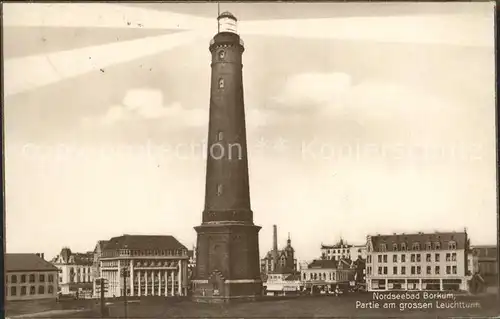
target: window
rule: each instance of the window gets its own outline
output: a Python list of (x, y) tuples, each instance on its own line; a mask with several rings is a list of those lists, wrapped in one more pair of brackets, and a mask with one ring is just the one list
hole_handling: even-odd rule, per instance
[(421, 274), (421, 266), (417, 266), (417, 274)]
[(432, 249), (431, 244), (432, 243), (428, 242), (426, 244), (426, 248), (427, 250), (431, 250)]
[(223, 140), (223, 132), (221, 131), (219, 131), (217, 135), (217, 141), (219, 142)]
[(382, 255), (378, 255), (378, 262), (381, 263), (382, 261)]
[(435, 266), (435, 274), (440, 274), (440, 266)]
[(401, 262), (404, 262), (402, 263), (406, 262), (406, 256), (407, 255), (403, 254), (401, 256)]
[(411, 254), (411, 262), (415, 262), (415, 254)]
[(35, 275), (33, 274), (32, 273), (29, 277), (29, 281), (30, 283), (34, 283), (35, 281)]
[(21, 283), (26, 283), (26, 275), (21, 275)]
[(371, 257), (373, 256), (370, 255), (368, 256), (367, 257), (367, 263), (371, 263)]
[(431, 254), (426, 254), (426, 262), (431, 262)]
[(457, 266), (452, 266), (452, 272), (453, 274), (457, 274)]
[(406, 274), (406, 268), (407, 267), (403, 266), (401, 268), (401, 274), (404, 275)]
[(395, 242), (393, 245), (393, 251), (397, 251), (398, 250), (398, 246)]
[(222, 194), (223, 186), (222, 184), (218, 184), (217, 187), (217, 196), (221, 196)]
[(397, 275), (398, 272), (397, 271), (398, 267), (397, 269), (397, 266), (394, 266), (393, 269), (393, 274), (396, 275)]
[(397, 255), (393, 255), (393, 262), (397, 262)]
[(26, 287), (24, 286), (22, 287), (21, 288), (21, 294), (22, 296), (26, 295)]
[(456, 248), (456, 243), (454, 241), (450, 241), (448, 244), (448, 249), (451, 250), (455, 250)]
[(401, 249), (402, 251), (406, 251), (406, 243), (401, 243)]
[(452, 261), (456, 261), (457, 256), (456, 253), (452, 253)]
[(45, 282), (45, 275), (41, 274), (39, 276), (39, 282)]
[(41, 294), (45, 294), (45, 287), (41, 285), (38, 287), (38, 294), (43, 295)]
[(446, 253), (446, 261), (449, 262), (450, 260), (450, 253)]
[(51, 285), (49, 285), (48, 288), (48, 292), (49, 294), (53, 294), (54, 290), (53, 286)]
[(421, 262), (421, 255), (419, 254), (416, 255), (417, 259), (417, 262)]
[(412, 250), (420, 250), (420, 244), (418, 243), (413, 243), (412, 248)]
[(440, 242), (436, 242), (435, 245), (435, 249), (438, 250), (440, 249)]
[(414, 275), (415, 273), (415, 266), (411, 266), (411, 274)]
[(220, 50), (222, 51), (219, 51), (219, 59), (222, 59), (220, 60), (224, 59), (225, 55), (225, 51), (224, 50)]
[(446, 266), (446, 274), (450, 274), (451, 272), (451, 267), (450, 266)]
[(53, 282), (54, 280), (54, 276), (52, 275), (48, 275), (48, 282)]
[(440, 261), (440, 255), (441, 254), (437, 253), (435, 255), (435, 261), (438, 262)]
[(64, 278), (60, 277), (59, 278), (59, 282), (62, 283), (62, 279)]
[(431, 273), (431, 266), (427, 266), (426, 269), (426, 274), (430, 275)]
[(219, 89), (225, 88), (224, 87), (224, 79), (220, 78), (218, 82), (218, 85)]
[(386, 267), (384, 267), (384, 275), (387, 275), (388, 273), (388, 268)]
[(12, 287), (11, 287), (10, 291), (10, 295), (12, 296), (16, 296), (17, 294), (17, 289), (15, 288), (18, 288), (14, 286)]
[(380, 246), (380, 250), (381, 252), (385, 252), (386, 250), (386, 244), (381, 244)]
[(387, 255), (383, 255), (383, 262), (386, 263), (387, 263), (388, 257), (387, 259)]
[(30, 286), (30, 295), (35, 295), (36, 293), (36, 287), (34, 286)]
[(381, 275), (382, 273), (382, 267), (378, 267), (378, 274)]
[(11, 278), (11, 282), (13, 283), (17, 283), (17, 275), (12, 275)]

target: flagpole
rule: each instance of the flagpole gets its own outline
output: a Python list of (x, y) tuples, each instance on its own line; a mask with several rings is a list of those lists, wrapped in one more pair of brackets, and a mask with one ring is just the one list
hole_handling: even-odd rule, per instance
[[(220, 1), (217, 1), (218, 14), (217, 17), (218, 19), (220, 15)], [(219, 20), (217, 24), (218, 26), (218, 34), (220, 31), (220, 25)]]

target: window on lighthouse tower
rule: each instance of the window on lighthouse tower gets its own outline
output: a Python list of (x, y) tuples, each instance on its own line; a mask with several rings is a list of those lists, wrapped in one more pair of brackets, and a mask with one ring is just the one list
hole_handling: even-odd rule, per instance
[(221, 196), (222, 194), (223, 186), (222, 184), (218, 184), (217, 187), (217, 196)]
[(219, 88), (224, 88), (224, 79), (220, 78), (222, 79), (219, 79), (218, 84)]

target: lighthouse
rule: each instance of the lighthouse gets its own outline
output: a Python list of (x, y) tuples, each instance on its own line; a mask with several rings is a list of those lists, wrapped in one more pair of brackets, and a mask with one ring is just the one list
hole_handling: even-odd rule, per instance
[(210, 42), (209, 49), (211, 56), (211, 79), (207, 161), (206, 166), (205, 205), (202, 215), (202, 225), (195, 227), (197, 237), (196, 268), (192, 284), (193, 300), (199, 302), (228, 302), (234, 300), (252, 300), (261, 295), (262, 287), (260, 275), (258, 233), (261, 227), (254, 225), (250, 202), (248, 162), (243, 85), (242, 60), (245, 45), (237, 32), (237, 18), (229, 12), (224, 12), (218, 16), (218, 32)]

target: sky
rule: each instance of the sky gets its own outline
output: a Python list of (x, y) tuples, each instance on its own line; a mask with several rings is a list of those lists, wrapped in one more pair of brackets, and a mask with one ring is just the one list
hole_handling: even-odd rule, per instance
[[(249, 157), (250, 193), (255, 224), (262, 226), (259, 237), (261, 256), (272, 247), (272, 224), (278, 225), (278, 244), (284, 246), (289, 232), (299, 260), (319, 258), (321, 243), (332, 244), (342, 238), (354, 244), (364, 244), (368, 235), (406, 232), (467, 231), (473, 244), (496, 244), (495, 108), (493, 3), (272, 3), (264, 4), (222, 3), (221, 11), (230, 10), (238, 19), (238, 30), (245, 43), (243, 70)], [(111, 3), (51, 4), (27, 4), (5, 3), (4, 7), (4, 94), (6, 230), (7, 253), (44, 252), (49, 258), (59, 253), (63, 245), (80, 252), (93, 250), (97, 241), (125, 234), (171, 234), (190, 249), (197, 240), (193, 227), (200, 225), (204, 201), (205, 155), (208, 120), (210, 69), (209, 41), (217, 31), (217, 5), (208, 3), (115, 4)]]

